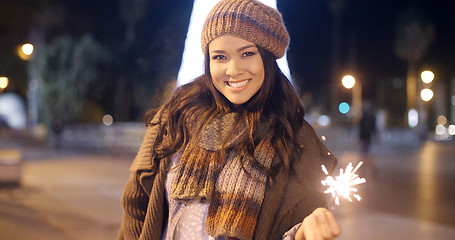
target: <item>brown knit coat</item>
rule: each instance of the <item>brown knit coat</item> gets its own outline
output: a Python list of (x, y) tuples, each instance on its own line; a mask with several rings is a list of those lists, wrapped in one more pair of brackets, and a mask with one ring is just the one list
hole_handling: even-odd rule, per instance
[[(294, 165), (295, 174), (290, 174), (282, 170), (275, 178), (274, 183), (267, 185), (264, 199), (255, 232), (254, 239), (260, 240), (281, 239), (282, 235), (318, 207), (326, 207), (326, 196), (322, 193), (323, 189), (320, 182), (324, 177), (321, 167), (322, 163), (329, 169), (333, 169), (336, 165), (336, 159), (317, 136), (313, 128), (305, 121), (303, 126), (297, 135), (299, 142), (303, 148), (303, 153), (301, 157)], [(167, 221), (168, 210), (165, 198), (165, 184), (167, 169), (170, 163), (170, 159), (161, 159), (158, 164), (151, 161), (151, 150), (159, 130), (159, 116), (168, 117), (160, 111), (155, 116), (147, 130), (141, 147), (130, 169), (131, 173), (130, 177), (124, 188), (122, 196), (123, 216), (118, 239), (160, 240), (163, 234), (164, 227)]]

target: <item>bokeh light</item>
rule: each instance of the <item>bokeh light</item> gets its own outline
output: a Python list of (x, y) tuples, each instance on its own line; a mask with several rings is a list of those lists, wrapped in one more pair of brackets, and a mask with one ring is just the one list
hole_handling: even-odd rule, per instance
[(445, 127), (441, 125), (437, 125), (435, 129), (435, 133), (438, 135), (442, 135), (446, 132), (446, 128)]
[(22, 45), (21, 49), (24, 54), (29, 56), (33, 53), (34, 47), (32, 44), (28, 43), (27, 43), (23, 45)]
[(7, 126), (13, 129), (23, 129), (26, 127), (27, 119), (26, 108), (25, 104), (22, 99), (18, 94), (10, 92), (0, 94), (0, 116), (2, 116), (2, 120), (6, 123)]
[(34, 46), (31, 44), (29, 42), (18, 47), (17, 52), (18, 56), (22, 59), (25, 60), (29, 60), (31, 56), (32, 55), (34, 50)]
[(421, 99), (424, 101), (430, 101), (433, 97), (434, 94), (432, 90), (427, 88), (421, 91)]
[(433, 72), (428, 70), (421, 72), (421, 78), (423, 82), (427, 84), (432, 82), (434, 78), (435, 77)]
[(342, 78), (342, 84), (345, 88), (350, 89), (354, 87), (355, 83), (355, 78), (351, 75), (347, 75)]
[(9, 80), (8, 79), (7, 77), (0, 77), (0, 89), (5, 89), (8, 85)]
[(339, 104), (339, 109), (340, 113), (345, 114), (349, 112), (350, 108), (349, 104), (345, 102), (343, 102)]
[(443, 125), (443, 126), (447, 124), (447, 118), (445, 116), (441, 115), (439, 116), (438, 116), (437, 120), (437, 124), (439, 125)]
[(113, 118), (110, 114), (106, 114), (105, 116), (104, 114), (102, 121), (103, 119), (103, 124), (107, 126), (109, 126), (113, 124)]
[(318, 117), (317, 121), (319, 125), (323, 127), (327, 127), (330, 123), (330, 118), (326, 115), (322, 115)]
[(419, 121), (418, 120), (418, 113), (416, 109), (410, 109), (408, 113), (408, 125), (412, 128), (416, 127), (417, 126)]
[(452, 136), (454, 136), (455, 134), (455, 125), (449, 125), (448, 129), (448, 133)]

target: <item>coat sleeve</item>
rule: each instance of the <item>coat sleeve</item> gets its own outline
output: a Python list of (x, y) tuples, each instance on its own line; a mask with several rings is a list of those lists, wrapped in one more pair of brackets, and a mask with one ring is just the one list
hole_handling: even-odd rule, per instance
[(141, 147), (130, 168), (131, 175), (124, 187), (121, 198), (123, 212), (123, 216), (119, 232), (118, 239), (139, 239), (147, 213), (150, 192), (157, 168), (151, 158), (152, 150), (158, 133), (160, 128), (160, 120), (161, 110), (155, 116), (147, 128)]
[(118, 239), (139, 239), (142, 229), (146, 215), (147, 208), (147, 204), (149, 200), (148, 196), (140, 184), (139, 175), (138, 173), (132, 173), (124, 188), (122, 195), (122, 201), (123, 215), (122, 222), (120, 228)]
[(303, 149), (301, 157), (294, 165), (295, 174), (291, 174), (288, 178), (287, 183), (282, 195), (280, 202), (280, 207), (275, 217), (275, 221), (269, 239), (281, 239), (285, 233), (301, 222), (318, 207), (327, 207), (327, 197), (323, 192), (323, 188), (321, 181), (325, 176), (320, 166), (324, 164), (329, 171), (333, 170), (337, 163), (337, 159), (322, 142), (316, 134), (313, 128), (305, 121), (304, 125), (299, 133), (298, 140)]

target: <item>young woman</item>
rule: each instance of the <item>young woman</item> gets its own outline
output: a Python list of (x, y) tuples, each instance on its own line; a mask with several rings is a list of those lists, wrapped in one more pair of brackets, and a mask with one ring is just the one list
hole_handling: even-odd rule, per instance
[(293, 87), (277, 66), (276, 59), (283, 56), (289, 43), (289, 36), (284, 26), (279, 12), (255, 0), (223, 0), (216, 5), (208, 15), (202, 34), (202, 49), (206, 57), (205, 74), (186, 85), (177, 88), (169, 101), (159, 108), (146, 114), (147, 129), (142, 146), (131, 167), (131, 176), (126, 185), (122, 197), (124, 215), (118, 239), (308, 239), (332, 239), (340, 234), (340, 229), (332, 214), (326, 208), (326, 198), (322, 191), (320, 182), (324, 177), (320, 164), (333, 168), (336, 164), (336, 159), (321, 142), (310, 125), (304, 119), (303, 106)]

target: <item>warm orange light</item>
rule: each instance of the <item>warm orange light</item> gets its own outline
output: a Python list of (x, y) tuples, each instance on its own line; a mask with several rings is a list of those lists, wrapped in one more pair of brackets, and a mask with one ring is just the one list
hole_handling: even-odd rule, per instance
[(350, 89), (354, 87), (355, 83), (355, 78), (351, 75), (347, 75), (342, 78), (342, 83), (345, 88)]
[(430, 89), (423, 89), (421, 92), (421, 98), (422, 100), (428, 102), (426, 101), (430, 101), (433, 98), (434, 94), (432, 90)]
[(29, 56), (33, 53), (34, 47), (32, 44), (28, 43), (23, 45), (22, 45), (21, 49), (22, 51), (25, 55), (29, 55)]
[(423, 82), (427, 84), (432, 82), (435, 76), (433, 72), (428, 70), (421, 72), (421, 78)]
[(0, 77), (0, 89), (2, 89), (2, 90), (6, 88), (8, 85), (9, 80), (8, 79), (7, 77)]
[(29, 60), (31, 56), (32, 55), (34, 50), (34, 46), (32, 44), (28, 43), (22, 45), (18, 48), (17, 52), (20, 58), (24, 60)]
[(440, 115), (439, 117), (438, 115), (437, 121), (438, 125), (440, 125), (445, 126), (443, 125), (447, 124), (448, 121), (446, 117), (442, 115)]

